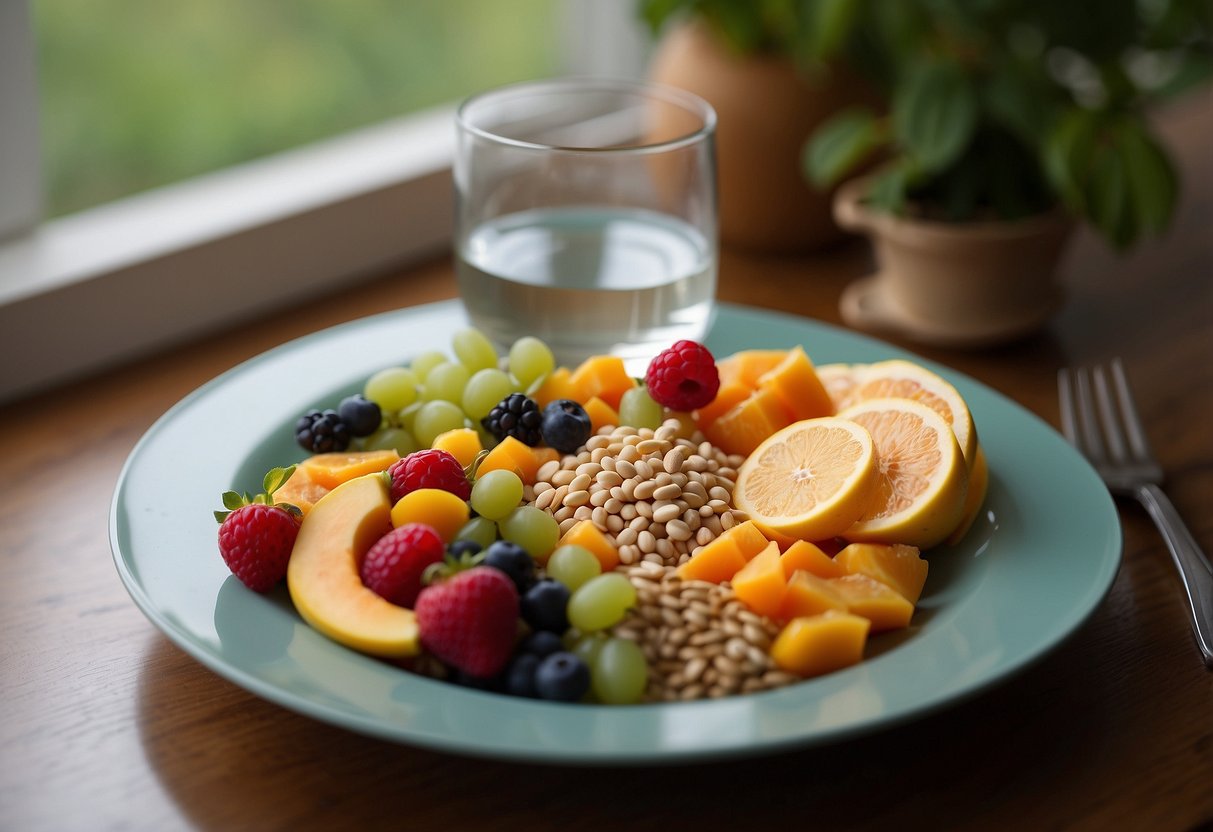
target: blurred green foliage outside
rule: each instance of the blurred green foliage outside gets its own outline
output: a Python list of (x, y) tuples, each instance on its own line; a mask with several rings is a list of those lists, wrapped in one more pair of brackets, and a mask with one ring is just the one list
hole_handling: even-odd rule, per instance
[(47, 215), (60, 215), (448, 101), (507, 82), (556, 74), (562, 69), (559, 36), (561, 0), (269, 0), (249, 3), (241, 0), (34, 0)]

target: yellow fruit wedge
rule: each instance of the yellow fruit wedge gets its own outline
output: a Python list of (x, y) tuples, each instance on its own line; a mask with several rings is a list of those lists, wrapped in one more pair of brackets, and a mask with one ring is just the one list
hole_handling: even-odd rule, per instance
[(853, 421), (869, 432), (876, 449), (878, 473), (869, 504), (858, 522), (841, 534), (846, 540), (861, 542), (902, 543), (924, 549), (937, 545), (956, 529), (962, 518), (967, 490), (968, 472), (956, 437), (948, 423), (933, 409), (909, 398), (875, 399), (852, 406), (838, 414), (838, 418)]
[(823, 540), (839, 535), (854, 525), (869, 504), (878, 474), (874, 444), (868, 432), (856, 422), (834, 417), (822, 417), (798, 422), (774, 433), (756, 448), (739, 470), (733, 499), (759, 529), (769, 534), (804, 540)]
[(976, 451), (977, 435), (971, 414), (959, 392), (948, 382), (933, 372), (912, 362), (898, 359), (853, 367), (854, 383), (846, 393), (847, 406), (878, 398), (901, 397), (919, 402), (936, 411), (953, 429), (967, 465), (971, 467)]

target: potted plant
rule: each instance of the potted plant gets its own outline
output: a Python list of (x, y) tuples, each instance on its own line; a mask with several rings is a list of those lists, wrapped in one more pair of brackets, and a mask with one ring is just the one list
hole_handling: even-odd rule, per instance
[(735, 247), (766, 252), (809, 250), (836, 242), (844, 236), (831, 217), (832, 190), (815, 188), (801, 175), (801, 151), (809, 135), (830, 116), (854, 104), (880, 102), (872, 89), (848, 67), (836, 61), (818, 60), (813, 55), (837, 52), (839, 44), (830, 39), (840, 32), (830, 4), (784, 0), (640, 0), (640, 15), (660, 38), (649, 68), (651, 80), (687, 89), (708, 101), (716, 109), (720, 231), (722, 242)]
[(814, 56), (820, 60), (838, 56), (865, 70), (884, 95), (888, 108), (853, 107), (832, 117), (816, 129), (803, 154), (806, 173), (818, 187), (833, 187), (876, 157), (882, 162), (879, 171), (845, 184), (835, 198), (835, 215), (843, 226), (869, 234), (880, 272), (847, 288), (841, 303), (844, 319), (854, 325), (892, 329), (922, 340), (958, 345), (981, 345), (1015, 338), (1045, 323), (1062, 300), (1053, 276), (1068, 233), (1077, 222), (1089, 223), (1119, 250), (1167, 228), (1177, 196), (1177, 173), (1148, 125), (1147, 104), (1206, 75), (1210, 64), (1209, 12), (1204, 0), (988, 0), (981, 2), (926, 0), (823, 0), (844, 8), (835, 38)]

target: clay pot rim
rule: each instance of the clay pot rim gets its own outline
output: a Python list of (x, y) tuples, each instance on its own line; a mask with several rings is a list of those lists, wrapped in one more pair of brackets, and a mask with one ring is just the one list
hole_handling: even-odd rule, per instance
[(851, 231), (868, 232), (896, 239), (913, 239), (928, 244), (935, 242), (993, 240), (1010, 241), (1048, 234), (1067, 234), (1076, 224), (1074, 217), (1062, 207), (1057, 206), (1044, 212), (1014, 220), (982, 220), (959, 222), (898, 216), (884, 211), (868, 208), (863, 199), (875, 174), (846, 181), (837, 191), (833, 206), (835, 220), (842, 227)]
[[(642, 155), (662, 153), (694, 145), (710, 139), (716, 131), (717, 116), (713, 107), (701, 97), (681, 89), (649, 81), (634, 81), (575, 76), (563, 78), (519, 82), (473, 95), (460, 104), (455, 113), (456, 129), (486, 141), (524, 151), (578, 155)], [(664, 141), (624, 146), (590, 147), (554, 145), (507, 137), (479, 126), (471, 118), (472, 112), (489, 100), (557, 93), (577, 93), (606, 92), (632, 94), (638, 98), (655, 99), (679, 108), (700, 118), (701, 125), (693, 131)]]

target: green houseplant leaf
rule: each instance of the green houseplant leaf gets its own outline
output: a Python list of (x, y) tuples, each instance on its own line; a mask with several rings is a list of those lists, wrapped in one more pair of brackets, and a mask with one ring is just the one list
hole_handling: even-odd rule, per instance
[(972, 136), (977, 123), (977, 100), (972, 83), (958, 64), (946, 61), (934, 61), (922, 65), (910, 74), (905, 85), (895, 93), (892, 103), (892, 132), (927, 173), (938, 171), (957, 159)]
[(854, 108), (839, 113), (822, 126), (805, 145), (802, 160), (805, 171), (811, 182), (819, 187), (831, 186), (850, 173), (885, 141), (886, 136), (882, 123), (871, 111), (861, 108)]

